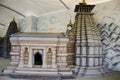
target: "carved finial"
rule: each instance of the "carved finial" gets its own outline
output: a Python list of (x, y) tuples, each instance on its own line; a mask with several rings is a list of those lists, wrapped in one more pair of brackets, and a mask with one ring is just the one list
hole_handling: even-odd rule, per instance
[(29, 51), (28, 50), (27, 46), (26, 48), (25, 46), (25, 52)]
[(82, 0), (84, 1), (82, 3), (86, 5), (86, 3), (87, 5), (86, 0)]
[(71, 18), (69, 24), (72, 24)]
[(13, 21), (15, 21), (15, 18), (13, 18)]

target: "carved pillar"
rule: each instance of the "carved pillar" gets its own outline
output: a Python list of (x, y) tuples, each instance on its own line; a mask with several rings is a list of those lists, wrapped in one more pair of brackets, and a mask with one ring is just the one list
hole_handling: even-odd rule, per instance
[(24, 63), (24, 49), (21, 49), (20, 60), (19, 67), (23, 67)]
[(56, 61), (56, 50), (57, 49), (53, 48), (52, 53), (52, 66), (53, 68), (57, 68)]
[(28, 67), (33, 67), (33, 57), (34, 57), (32, 49), (30, 49), (29, 56), (28, 60), (29, 58), (28, 63)]
[(42, 67), (45, 68), (46, 68), (47, 63), (45, 62), (47, 62), (46, 59), (47, 51), (46, 53), (45, 49), (41, 49), (42, 53), (42, 57), (44, 57), (42, 59), (43, 63)]

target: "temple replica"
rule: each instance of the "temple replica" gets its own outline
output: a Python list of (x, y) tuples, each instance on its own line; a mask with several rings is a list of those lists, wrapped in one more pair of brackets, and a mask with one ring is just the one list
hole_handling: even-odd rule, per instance
[[(10, 66), (7, 67), (8, 70), (5, 70), (4, 73), (6, 74), (10, 74), (15, 77), (21, 76), (25, 76), (26, 75), (30, 77), (37, 76), (55, 76), (59, 78), (59, 76), (63, 75), (64, 76), (72, 76), (72, 72), (67, 62), (67, 55), (68, 57), (67, 50), (67, 44), (69, 40), (65, 34), (63, 33), (18, 33), (11, 35), (10, 39), (12, 47), (10, 55), (11, 55), (11, 59)], [(52, 80), (54, 79), (49, 79)]]
[(75, 22), (73, 25), (71, 22), (67, 25), (67, 29), (66, 34), (62, 33), (18, 33), (11, 35), (10, 41), (12, 46), (11, 48), (10, 57), (11, 55), (11, 60), (10, 64), (7, 68), (7, 69), (3, 71), (3, 74), (7, 74), (12, 76), (15, 77), (21, 76), (28, 77), (40, 77), (40, 80), (44, 76), (53, 76), (48, 80), (61, 80), (59, 79), (66, 77), (70, 77), (68, 78), (75, 76), (75, 75), (85, 77), (98, 77), (105, 76), (109, 73), (103, 64), (102, 44), (100, 40), (101, 40), (98, 32), (95, 26), (93, 17), (93, 13), (91, 13), (91, 12), (95, 5), (87, 5), (85, 1), (83, 0), (83, 3), (81, 3), (75, 7), (75, 12), (77, 13), (75, 17)]

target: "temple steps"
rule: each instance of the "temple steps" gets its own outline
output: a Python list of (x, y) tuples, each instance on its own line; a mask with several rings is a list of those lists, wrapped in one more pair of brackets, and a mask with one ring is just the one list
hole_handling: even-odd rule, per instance
[(70, 68), (69, 67), (67, 68), (62, 67), (64, 68), (33, 68), (35, 67), (31, 68), (22, 68), (24, 67), (20, 68), (21, 67), (17, 68), (16, 67), (16, 71), (15, 69), (14, 71), (15, 67), (9, 67), (9, 69), (5, 69), (3, 72), (5, 73), (2, 75), (9, 76), (12, 78), (25, 79), (33, 79), (37, 80), (35, 79), (46, 80), (54, 80), (69, 79), (74, 78), (74, 77)]
[(62, 78), (60, 74), (47, 74), (49, 73), (45, 74), (28, 74), (30, 75), (26, 74), (17, 74), (13, 73), (13, 75), (12, 73), (10, 77), (12, 78), (21, 79), (27, 79), (40, 80), (62, 80)]

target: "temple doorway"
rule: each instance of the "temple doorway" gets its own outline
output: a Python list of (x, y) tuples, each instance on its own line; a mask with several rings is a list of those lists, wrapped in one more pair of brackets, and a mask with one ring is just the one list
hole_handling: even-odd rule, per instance
[(43, 64), (42, 55), (38, 52), (37, 52), (34, 57), (34, 65), (42, 65)]

